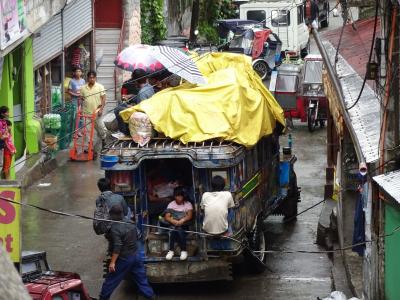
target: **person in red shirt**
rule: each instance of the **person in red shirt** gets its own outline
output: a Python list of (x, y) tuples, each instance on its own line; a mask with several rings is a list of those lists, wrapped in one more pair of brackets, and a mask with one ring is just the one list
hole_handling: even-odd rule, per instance
[(4, 120), (6, 121), (8, 134), (6, 138), (5, 139), (5, 143), (3, 155), (3, 165), (2, 170), (3, 178), (7, 180), (11, 179), (10, 178), (10, 171), (12, 160), (13, 155), (17, 152), (11, 138), (11, 129), (12, 123), (8, 120)]

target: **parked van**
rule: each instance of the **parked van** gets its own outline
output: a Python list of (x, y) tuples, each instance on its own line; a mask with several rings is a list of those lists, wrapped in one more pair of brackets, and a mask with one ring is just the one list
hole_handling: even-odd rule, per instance
[(284, 1), (255, 1), (240, 5), (240, 18), (242, 19), (259, 21), (264, 23), (264, 26), (271, 28), (273, 32), (277, 34), (282, 42), (282, 50), (292, 55), (300, 55), (303, 57), (307, 55), (308, 51), (309, 32), (304, 19), (304, 5), (303, 0)]

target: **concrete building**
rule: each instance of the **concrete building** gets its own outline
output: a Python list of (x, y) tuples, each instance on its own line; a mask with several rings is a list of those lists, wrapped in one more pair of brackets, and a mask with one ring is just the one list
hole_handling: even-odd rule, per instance
[[(34, 116), (34, 92), (33, 63), (33, 48), (32, 33), (34, 32), (44, 24), (54, 15), (58, 13), (65, 3), (65, 1), (61, 0), (48, 1), (44, 0), (29, 0), (25, 1), (21, 0), (7, 1), (0, 1), (1, 7), (1, 13), (0, 17), (3, 25), (0, 31), (0, 72), (1, 76), (0, 95), (0, 106), (4, 105), (10, 108), (10, 119), (14, 122), (12, 127), (14, 142), (17, 149), (16, 160), (24, 156), (24, 153), (33, 154), (39, 152), (39, 141), (38, 136), (40, 132), (40, 125)], [(14, 167), (10, 173), (14, 174)]]
[[(397, 1), (379, 1), (376, 5), (376, 17), (356, 22), (322, 35), (314, 33), (325, 62), (326, 70), (323, 76), (325, 92), (329, 100), (330, 115), (328, 123), (328, 143), (327, 197), (336, 197), (337, 202), (338, 232), (342, 255), (351, 289), (360, 298), (373, 300), (378, 299), (397, 300), (400, 296), (400, 288), (397, 281), (400, 274), (399, 244), (400, 212), (400, 154), (399, 150), (400, 138), (399, 77), (398, 66), (400, 60), (398, 39), (399, 5)], [(365, 163), (369, 173), (360, 180), (360, 163)], [(357, 249), (360, 255), (354, 254)], [(358, 4), (353, 1), (349, 5)]]
[[(65, 91), (74, 66), (78, 64), (86, 71), (97, 68), (99, 82), (103, 84), (107, 90), (107, 110), (111, 110), (119, 99), (119, 88), (124, 78), (124, 74), (114, 68), (113, 61), (119, 51), (129, 44), (140, 43), (140, 0), (120, 0), (116, 1), (96, 0), (16, 0), (12, 1), (0, 0), (2, 14), (0, 15), (4, 25), (0, 33), (0, 62), (2, 78), (0, 93), (0, 105), (9, 106), (13, 123), (13, 136), (17, 149), (16, 160), (21, 159), (21, 163), (14, 163), (18, 170), (23, 165), (26, 155), (31, 155), (39, 152), (42, 138), (41, 117), (51, 112), (64, 112), (69, 99)], [(73, 122), (69, 116), (59, 134), (63, 141), (60, 147), (67, 148), (72, 138)], [(12, 174), (16, 173), (13, 167)]]

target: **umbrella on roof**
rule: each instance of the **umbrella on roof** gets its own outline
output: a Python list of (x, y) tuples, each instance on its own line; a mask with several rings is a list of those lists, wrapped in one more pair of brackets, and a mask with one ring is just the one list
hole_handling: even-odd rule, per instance
[(180, 49), (166, 46), (152, 46), (150, 50), (153, 57), (157, 57), (157, 58), (170, 72), (180, 76), (181, 77), (192, 83), (202, 84), (206, 84), (206, 81), (193, 59), (187, 55), (187, 53)]
[(175, 74), (192, 83), (203, 84), (207, 82), (197, 67), (196, 63), (193, 60), (188, 54), (188, 53), (178, 48), (174, 48), (166, 46), (153, 46), (138, 44), (135, 45), (130, 46), (121, 51), (114, 62), (115, 65), (120, 68), (132, 72), (137, 69), (142, 69), (149, 73), (160, 72), (164, 69), (166, 69), (170, 72)]
[(151, 46), (142, 44), (136, 44), (126, 48), (120, 52), (114, 62), (116, 66), (124, 70), (132, 72), (137, 69), (141, 69), (149, 73), (155, 72), (164, 69), (164, 67), (154, 56), (150, 55)]

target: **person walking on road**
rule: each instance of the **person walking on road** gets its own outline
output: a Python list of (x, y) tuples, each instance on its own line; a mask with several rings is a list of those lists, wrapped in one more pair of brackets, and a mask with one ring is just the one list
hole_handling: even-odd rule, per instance
[[(102, 300), (106, 300), (110, 299), (111, 295), (125, 277), (128, 272), (131, 274), (133, 279), (137, 285), (139, 290), (144, 296), (147, 299), (154, 299), (154, 292), (147, 279), (146, 272), (142, 258), (137, 248), (137, 233), (135, 225), (132, 223), (112, 223), (109, 235), (109, 250), (111, 254), (111, 260), (108, 267), (108, 272), (103, 283), (99, 299)], [(121, 205), (114, 205), (110, 210), (110, 220), (121, 221), (123, 220), (123, 209)]]
[(310, 28), (318, 29), (318, 20), (319, 10), (318, 6), (315, 2), (314, 0), (306, 0), (305, 3), (304, 16), (306, 25)]
[[(91, 115), (97, 112), (94, 126), (97, 134), (100, 139), (95, 142), (97, 143), (93, 142), (93, 147), (95, 151), (97, 147), (101, 139), (102, 145), (100, 146), (104, 147), (105, 143), (107, 129), (106, 129), (102, 119), (102, 116), (105, 105), (106, 98), (106, 94), (104, 86), (95, 81), (97, 76), (96, 71), (89, 71), (87, 75), (88, 83), (82, 86), (80, 91), (82, 102), (82, 108), (83, 114), (87, 115)], [(91, 119), (86, 119), (86, 143), (89, 144), (89, 137), (92, 124), (91, 123)]]

